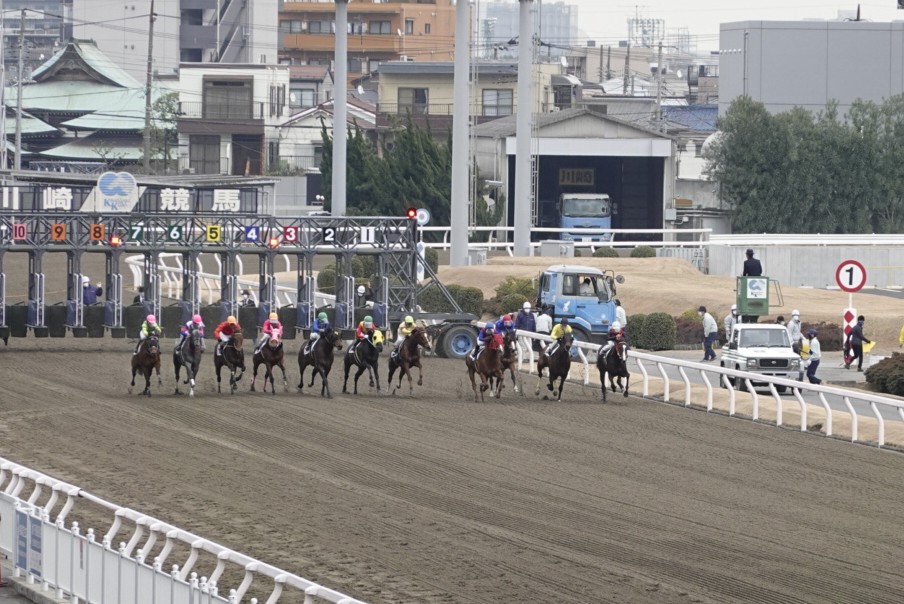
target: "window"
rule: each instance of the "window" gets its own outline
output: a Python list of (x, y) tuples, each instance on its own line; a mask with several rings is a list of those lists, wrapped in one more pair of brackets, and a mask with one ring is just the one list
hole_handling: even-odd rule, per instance
[(398, 114), (404, 114), (410, 111), (413, 114), (428, 114), (428, 89), (424, 88), (398, 88)]
[(424, 33), (426, 34), (430, 34), (431, 32), (431, 27), (430, 23), (425, 23), (424, 28)]
[(391, 32), (391, 25), (390, 21), (370, 21), (368, 25), (368, 33), (376, 35), (388, 35), (393, 32)]
[(313, 107), (315, 104), (315, 91), (312, 89), (307, 89), (295, 88), (297, 89), (290, 89), (289, 106), (293, 108), (304, 108)]
[(205, 80), (203, 90), (203, 116), (207, 119), (252, 119), (252, 82), (248, 80)]
[(282, 111), (285, 104), (285, 86), (279, 86), (271, 85), (269, 93), (270, 115), (272, 117), (282, 115)]
[(363, 59), (357, 58), (351, 58), (348, 62), (348, 73), (364, 73), (364, 66), (366, 63)]
[(349, 23), (349, 34), (356, 34), (361, 35), (366, 33), (366, 24), (362, 22), (358, 21), (358, 22)]
[(407, 35), (412, 35), (414, 32), (414, 20), (412, 19), (407, 19), (405, 20), (405, 24), (404, 33)]
[(302, 25), (302, 21), (298, 20), (293, 20), (289, 21), (283, 21), (282, 23), (284, 31), (290, 33), (301, 33), (303, 30)]
[(503, 116), (512, 115), (513, 111), (513, 91), (510, 89), (485, 89), (483, 92), (483, 116)]
[(308, 25), (308, 29), (309, 33), (329, 34), (334, 32), (334, 23), (331, 21), (311, 21)]
[(195, 174), (220, 174), (220, 137), (208, 135), (191, 135), (189, 142), (189, 162), (190, 168), (194, 169)]

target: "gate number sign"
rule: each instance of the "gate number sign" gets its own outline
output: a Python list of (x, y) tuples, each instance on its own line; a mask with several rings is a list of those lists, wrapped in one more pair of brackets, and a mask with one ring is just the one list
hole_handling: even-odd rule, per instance
[(90, 231), (89, 235), (91, 241), (103, 241), (105, 238), (105, 225), (96, 223), (90, 225)]
[(54, 241), (65, 241), (67, 229), (66, 224), (62, 223), (55, 223), (51, 225), (51, 239)]
[(27, 239), (27, 225), (24, 223), (16, 223), (12, 225), (12, 236), (13, 240), (23, 240)]
[(221, 240), (222, 232), (222, 227), (219, 225), (208, 225), (206, 229), (207, 239), (208, 242), (218, 242)]
[(138, 223), (129, 225), (129, 238), (134, 241), (140, 241), (143, 239), (144, 227), (144, 223)]
[(838, 285), (843, 291), (851, 293), (859, 291), (866, 284), (867, 275), (865, 267), (859, 262), (855, 260), (845, 260), (838, 265), (835, 276)]
[(168, 241), (180, 241), (183, 237), (183, 227), (180, 225), (169, 225), (166, 230), (166, 237)]

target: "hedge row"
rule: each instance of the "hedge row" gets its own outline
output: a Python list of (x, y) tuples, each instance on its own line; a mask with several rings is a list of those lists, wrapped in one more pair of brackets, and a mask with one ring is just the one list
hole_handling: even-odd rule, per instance
[(880, 361), (866, 370), (865, 375), (866, 380), (874, 390), (884, 393), (899, 396), (904, 396), (904, 354), (895, 353), (891, 356)]
[(674, 349), (676, 342), (676, 323), (674, 318), (666, 313), (652, 313), (648, 315), (636, 314), (629, 317), (626, 332), (630, 342), (633, 347), (654, 351)]
[[(463, 312), (471, 313), (480, 317), (484, 304), (484, 297), (481, 288), (456, 285), (445, 286), (461, 308)], [(454, 312), (452, 305), (445, 297), (439, 287), (434, 287), (427, 290), (418, 297), (418, 305), (426, 312)]]

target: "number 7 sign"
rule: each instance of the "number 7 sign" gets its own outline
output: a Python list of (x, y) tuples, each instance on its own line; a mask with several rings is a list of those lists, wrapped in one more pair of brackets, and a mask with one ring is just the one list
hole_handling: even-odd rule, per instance
[(838, 265), (835, 275), (836, 281), (841, 290), (849, 293), (853, 293), (859, 291), (866, 284), (867, 274), (865, 267), (859, 262), (855, 260), (846, 260)]

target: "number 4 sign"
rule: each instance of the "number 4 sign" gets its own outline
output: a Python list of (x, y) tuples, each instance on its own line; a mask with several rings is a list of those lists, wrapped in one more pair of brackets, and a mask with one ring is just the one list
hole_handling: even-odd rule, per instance
[(866, 284), (867, 274), (865, 267), (859, 262), (855, 260), (846, 260), (838, 265), (835, 276), (837, 285), (845, 292), (852, 293), (859, 291)]

